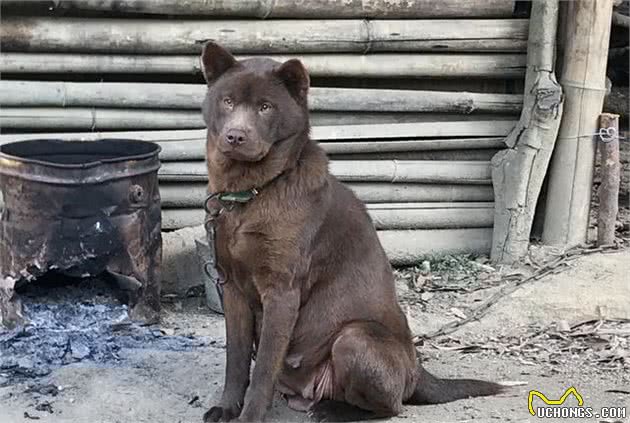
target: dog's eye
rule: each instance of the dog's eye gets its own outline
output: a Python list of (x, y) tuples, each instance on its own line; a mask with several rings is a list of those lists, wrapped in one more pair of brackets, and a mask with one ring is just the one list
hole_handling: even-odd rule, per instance
[(269, 111), (271, 109), (271, 105), (268, 103), (263, 103), (260, 107), (260, 111), (263, 112)]
[(231, 108), (233, 105), (233, 103), (231, 99), (227, 97), (223, 99), (224, 106), (225, 105)]

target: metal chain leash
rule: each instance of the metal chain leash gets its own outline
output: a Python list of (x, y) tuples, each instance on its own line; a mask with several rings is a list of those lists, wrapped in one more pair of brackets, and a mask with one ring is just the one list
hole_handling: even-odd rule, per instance
[(607, 245), (609, 246), (591, 247), (576, 247), (567, 251), (555, 259), (544, 265), (538, 269), (531, 275), (517, 280), (513, 280), (509, 276), (505, 278), (509, 282), (473, 311), (467, 318), (451, 322), (443, 326), (439, 329), (424, 335), (416, 335), (413, 340), (415, 345), (420, 345), (426, 340), (453, 333), (458, 329), (468, 323), (478, 320), (486, 314), (492, 306), (504, 297), (511, 294), (523, 285), (529, 282), (536, 281), (548, 275), (562, 272), (568, 268), (568, 264), (580, 257), (596, 253), (615, 251), (619, 250), (621, 246), (615, 245)]

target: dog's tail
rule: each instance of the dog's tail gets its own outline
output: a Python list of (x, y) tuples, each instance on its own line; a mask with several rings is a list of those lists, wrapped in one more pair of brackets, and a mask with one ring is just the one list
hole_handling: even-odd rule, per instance
[(447, 403), (454, 400), (472, 397), (487, 396), (498, 394), (505, 391), (506, 387), (495, 383), (480, 380), (466, 379), (441, 379), (434, 376), (424, 369), (420, 363), (417, 364), (417, 380), (415, 389), (411, 397), (405, 402), (414, 405)]

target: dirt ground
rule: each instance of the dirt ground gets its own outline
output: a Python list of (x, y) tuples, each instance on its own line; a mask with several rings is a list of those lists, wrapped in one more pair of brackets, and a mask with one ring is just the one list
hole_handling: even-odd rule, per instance
[[(507, 393), (497, 397), (462, 400), (443, 405), (406, 407), (403, 414), (390, 421), (463, 422), (518, 422), (543, 420), (528, 414), (527, 398), (529, 390), (538, 390), (553, 400), (573, 385), (583, 397), (585, 407), (626, 407), (625, 419), (590, 419), (599, 422), (630, 421), (630, 283), (629, 276), (630, 250), (604, 254), (597, 253), (572, 261), (559, 273), (525, 284), (512, 294), (500, 298), (479, 321), (465, 324), (453, 333), (425, 340), (419, 348), (430, 371), (442, 377), (473, 377), (508, 382), (514, 385)], [(93, 365), (86, 362), (60, 367), (46, 377), (0, 388), (0, 423), (41, 422), (94, 423), (175, 423), (200, 422), (204, 411), (220, 395), (225, 361), (225, 337), (222, 317), (206, 311), (198, 297), (168, 304), (162, 329), (167, 334), (204, 336), (211, 340), (210, 345), (183, 352), (137, 349), (121, 351), (121, 363), (114, 365)], [(496, 271), (479, 259), (473, 261), (463, 257), (451, 257), (416, 268), (397, 271), (400, 300), (408, 315), (414, 333), (425, 335), (449, 322), (463, 320), (492, 295), (512, 282), (510, 273)], [(307, 415), (289, 410), (279, 397), (269, 416), (269, 422), (313, 422)], [(571, 397), (566, 403), (576, 404)]]

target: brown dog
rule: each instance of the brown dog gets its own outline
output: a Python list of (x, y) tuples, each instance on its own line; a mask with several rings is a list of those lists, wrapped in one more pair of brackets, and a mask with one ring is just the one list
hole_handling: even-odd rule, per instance
[[(392, 270), (363, 204), (328, 172), (326, 153), (309, 137), (307, 98), (309, 75), (299, 60), (290, 60), (282, 64), (269, 59), (238, 60), (213, 42), (204, 46), (201, 58), (208, 89), (202, 110), (207, 126), (207, 161), (210, 193), (219, 193), (216, 211), (228, 208), (215, 219), (218, 266), (225, 279), (224, 302), (227, 336), (227, 365), (224, 390), (220, 403), (205, 414), (204, 421), (262, 421), (270, 405), (275, 388), (287, 396), (290, 407), (307, 410), (322, 400), (344, 401), (382, 418), (400, 413), (403, 404), (440, 403), (471, 396), (491, 395), (501, 391), (501, 386), (484, 381), (438, 379), (426, 372), (417, 360), (409, 328), (397, 301)], [(250, 380), (250, 369), (253, 351), (257, 354)]]

